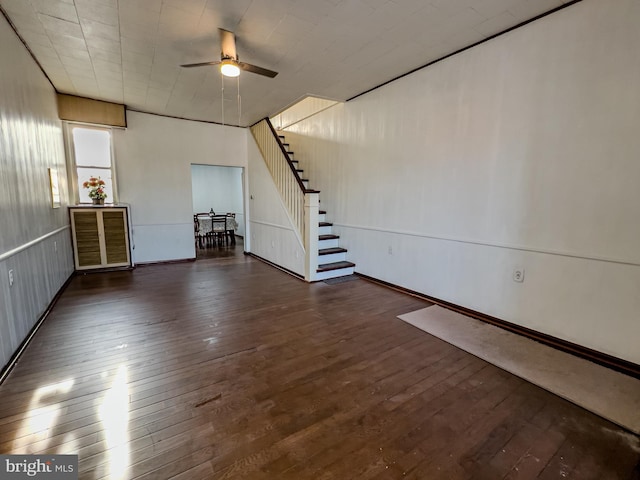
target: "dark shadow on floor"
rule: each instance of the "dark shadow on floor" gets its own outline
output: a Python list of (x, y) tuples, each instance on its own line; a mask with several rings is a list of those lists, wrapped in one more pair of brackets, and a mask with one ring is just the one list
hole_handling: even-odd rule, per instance
[(196, 245), (196, 260), (207, 259), (226, 258), (240, 256), (244, 256), (244, 242), (242, 237), (236, 236), (236, 240), (235, 244), (227, 243), (229, 244), (212, 242), (210, 244)]

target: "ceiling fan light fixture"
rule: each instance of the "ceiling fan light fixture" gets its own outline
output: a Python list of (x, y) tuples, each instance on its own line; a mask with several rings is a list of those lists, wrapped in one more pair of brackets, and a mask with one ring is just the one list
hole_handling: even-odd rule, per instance
[(240, 73), (240, 69), (236, 62), (230, 59), (226, 59), (221, 62), (220, 67), (221, 72), (224, 76), (231, 77), (238, 77)]

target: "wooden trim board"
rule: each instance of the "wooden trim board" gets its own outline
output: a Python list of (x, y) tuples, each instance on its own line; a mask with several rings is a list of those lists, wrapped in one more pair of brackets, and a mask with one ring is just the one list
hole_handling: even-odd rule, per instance
[(72, 121), (120, 127), (126, 127), (126, 111), (124, 105), (65, 94), (57, 93), (58, 115), (61, 120)]

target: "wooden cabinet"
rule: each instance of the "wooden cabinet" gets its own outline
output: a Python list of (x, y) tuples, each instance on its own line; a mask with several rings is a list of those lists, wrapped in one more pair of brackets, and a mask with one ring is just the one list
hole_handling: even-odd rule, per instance
[(114, 207), (70, 207), (70, 216), (74, 250), (75, 266), (76, 270), (82, 270), (102, 268), (131, 266), (131, 262), (128, 217), (128, 207)]

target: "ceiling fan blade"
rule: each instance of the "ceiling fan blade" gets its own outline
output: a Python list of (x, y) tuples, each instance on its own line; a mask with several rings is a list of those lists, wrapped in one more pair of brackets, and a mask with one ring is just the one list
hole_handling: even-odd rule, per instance
[(237, 60), (236, 44), (235, 39), (235, 34), (225, 29), (219, 28), (220, 41), (221, 51), (221, 58), (231, 58)]
[(271, 78), (274, 78), (279, 73), (274, 71), (257, 66), (250, 64), (242, 62), (238, 62), (238, 65), (242, 70), (261, 75)]
[(229, 61), (237, 65), (242, 70), (271, 78), (273, 78), (279, 74), (277, 72), (254, 65), (243, 62), (238, 62), (236, 47), (235, 35), (233, 32), (220, 28), (219, 29), (221, 52), (221, 60), (219, 61), (197, 63), (180, 65), (183, 67), (195, 67), (213, 65), (217, 65), (221, 63)]
[(221, 61), (213, 61), (211, 62), (203, 62), (201, 63), (185, 64), (179, 66), (187, 68), (204, 66), (213, 65), (217, 65), (221, 63)]

